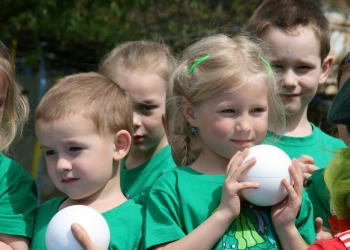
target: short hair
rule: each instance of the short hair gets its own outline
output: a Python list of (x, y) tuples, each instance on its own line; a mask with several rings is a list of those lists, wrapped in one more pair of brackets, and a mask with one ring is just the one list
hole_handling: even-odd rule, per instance
[(350, 194), (349, 196), (350, 188), (350, 160), (349, 162), (350, 154), (350, 147), (341, 149), (337, 152), (335, 156), (325, 169), (324, 175), (324, 179), (327, 187), (329, 191), (331, 199), (331, 203), (335, 211), (337, 216), (339, 220), (348, 219), (350, 222)]
[(133, 130), (132, 112), (132, 103), (128, 94), (110, 79), (98, 73), (90, 72), (92, 73), (80, 73), (64, 77), (45, 94), (38, 106), (35, 113), (35, 124), (39, 121), (48, 122), (53, 122), (56, 120), (62, 119), (70, 115), (80, 114), (87, 118), (92, 120), (101, 135), (107, 135), (110, 133), (115, 133), (121, 130), (127, 130), (131, 135)]
[(262, 38), (268, 28), (272, 26), (289, 32), (293, 32), (297, 28), (301, 26), (307, 26), (311, 27), (320, 43), (320, 56), (322, 61), (326, 58), (330, 51), (330, 32), (328, 20), (316, 4), (311, 0), (265, 0), (257, 9), (247, 24), (247, 30), (254, 33), (259, 37)]
[(172, 55), (168, 46), (163, 43), (150, 41), (133, 41), (120, 44), (111, 51), (105, 55), (99, 64), (99, 72), (108, 77), (111, 78), (114, 72), (118, 70), (142, 70), (148, 72), (153, 72), (159, 76), (167, 82), (176, 65), (176, 61)]
[(0, 121), (0, 151), (6, 150), (15, 139), (20, 137), (22, 133), (25, 124), (28, 118), (29, 112), (29, 106), (28, 102), (27, 97), (22, 94), (22, 90), (20, 85), (15, 81), (14, 70), (14, 66), (8, 48), (0, 41), (0, 76), (1, 80), (7, 83), (8, 87), (6, 99), (4, 108), (2, 121)]
[[(275, 79), (272, 74), (271, 68), (267, 64), (270, 53), (266, 44), (261, 40), (253, 37), (248, 34), (236, 34), (233, 38), (223, 34), (219, 34), (203, 38), (186, 49), (183, 54), (179, 65), (170, 78), (169, 85), (173, 87), (169, 93), (168, 102), (174, 102), (173, 106), (169, 104), (169, 108), (173, 113), (173, 117), (167, 116), (170, 121), (176, 122), (173, 127), (179, 130), (178, 132), (183, 138), (184, 143), (183, 154), (185, 156), (184, 163), (188, 162), (190, 140), (194, 137), (191, 131), (192, 128), (184, 116), (181, 108), (182, 104), (182, 97), (186, 97), (192, 104), (196, 104), (208, 98), (225, 93), (226, 90), (238, 89), (257, 79), (262, 79), (266, 84), (268, 90), (269, 126), (274, 130), (284, 126), (285, 122), (285, 113), (283, 104), (278, 94), (278, 88)], [(192, 73), (189, 73), (189, 68), (200, 58), (207, 55), (211, 56), (196, 66)]]

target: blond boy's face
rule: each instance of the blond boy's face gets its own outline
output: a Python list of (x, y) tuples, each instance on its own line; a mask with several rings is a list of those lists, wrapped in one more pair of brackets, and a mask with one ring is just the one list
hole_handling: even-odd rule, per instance
[(97, 197), (101, 197), (112, 181), (111, 181), (115, 175), (114, 160), (114, 151), (115, 147), (113, 135), (104, 137), (101, 137), (93, 122), (80, 115), (69, 115), (62, 119), (47, 123), (40, 120), (36, 122), (35, 126), (36, 134), (41, 146), (42, 151), (45, 157), (48, 173), (55, 186), (72, 199), (76, 200), (93, 199)]
[(160, 142), (166, 142), (165, 137), (165, 132), (162, 123), (162, 116), (165, 112), (166, 84), (165, 80), (156, 74), (137, 70), (132, 71), (126, 70), (122, 71), (116, 72), (112, 79), (118, 84), (127, 92), (130, 94), (133, 102), (133, 121), (134, 129), (132, 137), (133, 139), (133, 145), (132, 152), (138, 154), (142, 154), (150, 152), (156, 152), (166, 145), (160, 145)]
[(305, 114), (308, 104), (311, 102), (315, 95), (319, 84), (324, 84), (329, 73), (320, 58), (320, 43), (311, 27), (300, 27), (291, 33), (275, 27), (270, 27), (266, 32), (262, 38), (272, 47), (272, 58), (271, 65), (276, 73), (276, 76), (280, 85), (281, 96), (286, 110), (289, 115)]

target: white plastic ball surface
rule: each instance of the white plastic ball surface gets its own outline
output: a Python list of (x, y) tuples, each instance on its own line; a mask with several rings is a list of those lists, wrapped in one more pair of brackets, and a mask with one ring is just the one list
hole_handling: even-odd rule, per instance
[(290, 158), (283, 150), (271, 145), (258, 145), (250, 148), (249, 155), (244, 159), (243, 163), (255, 156), (257, 162), (241, 176), (240, 181), (245, 182), (254, 182), (259, 183), (259, 188), (255, 189), (252, 188), (243, 190), (241, 193), (246, 200), (255, 205), (262, 206), (271, 206), (276, 204), (283, 200), (288, 194), (282, 183), (282, 179), (285, 178), (289, 183), (293, 183), (288, 170), (289, 167), (292, 163)]
[(103, 216), (96, 210), (90, 207), (81, 205), (73, 205), (65, 208), (59, 211), (51, 220), (47, 229), (45, 239), (47, 250), (81, 250), (83, 249), (75, 239), (71, 231), (71, 224), (78, 223), (85, 229), (93, 243), (101, 250), (109, 249), (108, 248), (110, 241), (110, 231), (107, 223)]

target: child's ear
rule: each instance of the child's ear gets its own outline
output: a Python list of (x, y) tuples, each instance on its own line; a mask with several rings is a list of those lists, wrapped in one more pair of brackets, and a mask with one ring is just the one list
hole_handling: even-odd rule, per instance
[(319, 84), (324, 84), (326, 82), (327, 78), (330, 73), (334, 60), (334, 58), (330, 55), (328, 55), (324, 60), (321, 66), (321, 73), (319, 79)]
[(114, 147), (115, 145), (114, 154), (114, 159), (115, 161), (119, 161), (123, 159), (128, 153), (130, 149), (131, 143), (131, 136), (129, 132), (125, 130), (121, 130), (117, 132), (114, 137)]
[(182, 110), (186, 119), (192, 126), (197, 127), (197, 122), (196, 120), (194, 108), (191, 102), (185, 97), (183, 97), (182, 100)]

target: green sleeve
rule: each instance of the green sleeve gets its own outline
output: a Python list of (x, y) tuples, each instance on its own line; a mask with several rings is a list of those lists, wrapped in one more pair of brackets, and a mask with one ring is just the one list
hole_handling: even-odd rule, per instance
[(323, 177), (324, 171), (324, 169), (320, 169), (313, 172), (312, 176), (310, 176), (307, 182), (307, 188), (306, 190), (313, 206), (314, 214), (313, 219), (318, 218), (316, 217), (321, 217), (323, 221), (323, 225), (328, 228), (330, 228), (329, 221), (328, 223), (328, 218), (331, 216), (330, 211), (330, 197)]
[(314, 226), (313, 211), (313, 207), (308, 195), (305, 190), (303, 190), (301, 208), (300, 206), (299, 212), (296, 219), (295, 220), (295, 224), (299, 232), (305, 241), (309, 244), (313, 243), (316, 239), (316, 234)]

